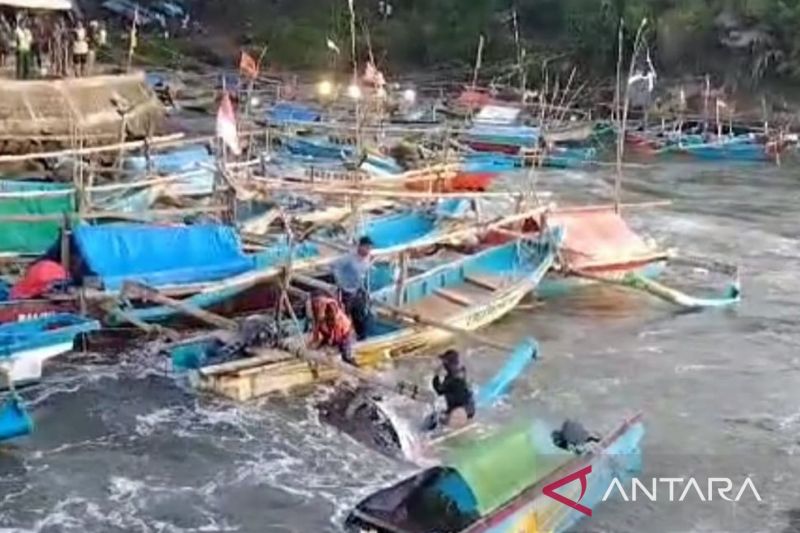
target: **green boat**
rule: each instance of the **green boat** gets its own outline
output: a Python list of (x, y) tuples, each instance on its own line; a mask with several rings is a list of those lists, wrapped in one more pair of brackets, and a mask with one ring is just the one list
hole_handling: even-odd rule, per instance
[(645, 431), (640, 416), (624, 421), (619, 427), (597, 442), (577, 424), (568, 422), (557, 432), (541, 421), (518, 423), (485, 436), (477, 436), (474, 431), (446, 441), (441, 452), (442, 461), (366, 498), (353, 509), (345, 521), (345, 528), (350, 532), (401, 533), (532, 533), (542, 531), (563, 531), (574, 525), (605, 499), (607, 490), (616, 479), (623, 484), (642, 466), (640, 444)]

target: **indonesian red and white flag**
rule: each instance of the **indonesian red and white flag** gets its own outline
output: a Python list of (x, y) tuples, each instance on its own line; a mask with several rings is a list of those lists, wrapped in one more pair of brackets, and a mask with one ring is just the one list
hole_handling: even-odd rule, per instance
[(224, 91), (218, 111), (217, 116), (216, 130), (217, 135), (230, 150), (234, 155), (240, 155), (241, 152), (233, 107), (228, 93)]
[(363, 77), (365, 82), (372, 84), (376, 87), (380, 88), (386, 85), (385, 77), (381, 71), (376, 68), (372, 62), (368, 62), (365, 68), (365, 72)]

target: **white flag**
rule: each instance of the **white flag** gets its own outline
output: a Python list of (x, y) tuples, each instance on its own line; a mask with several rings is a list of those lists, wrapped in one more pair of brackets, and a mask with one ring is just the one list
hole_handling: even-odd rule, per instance
[(335, 42), (329, 38), (327, 40), (327, 48), (333, 51), (337, 54), (341, 53), (339, 48)]
[(727, 103), (720, 99), (717, 99), (716, 104), (718, 107), (722, 108), (726, 108), (728, 107)]
[(241, 154), (235, 117), (232, 104), (228, 93), (224, 91), (217, 115), (216, 132), (218, 137), (222, 139), (223, 143), (230, 149), (233, 154), (237, 155)]

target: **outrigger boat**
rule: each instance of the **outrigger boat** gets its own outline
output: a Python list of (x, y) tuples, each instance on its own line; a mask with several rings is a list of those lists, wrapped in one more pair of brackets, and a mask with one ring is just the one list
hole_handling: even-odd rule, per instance
[[(736, 304), (742, 299), (737, 268), (717, 262), (683, 259), (668, 251), (659, 249), (654, 242), (645, 239), (634, 232), (613, 206), (596, 206), (555, 208), (537, 217), (533, 217), (513, 226), (511, 231), (499, 229), (486, 236), (485, 241), (493, 245), (516, 238), (521, 234), (537, 234), (548, 227), (557, 226), (565, 228), (565, 238), (558, 250), (555, 266), (539, 286), (538, 293), (543, 298), (562, 296), (584, 285), (608, 284), (644, 292), (682, 308), (693, 309), (724, 307)], [(732, 279), (721, 294), (706, 297), (694, 296), (655, 281), (666, 269), (670, 262), (718, 272)]]
[[(373, 320), (367, 339), (356, 343), (353, 351), (359, 366), (369, 368), (395, 357), (415, 353), (450, 340), (455, 330), (473, 331), (497, 320), (512, 310), (529, 293), (534, 290), (553, 263), (555, 250), (561, 239), (561, 231), (557, 228), (535, 240), (523, 239), (460, 258), (409, 277), (405, 282), (380, 288), (371, 293), (372, 305), (379, 315)], [(335, 378), (337, 374), (333, 369), (324, 369), (296, 357), (287, 351), (271, 349), (256, 350), (253, 356), (216, 365), (207, 365), (208, 358), (220, 344), (219, 339), (207, 335), (200, 338), (175, 344), (168, 349), (174, 360), (188, 360), (196, 362), (193, 379), (197, 387), (242, 401), (255, 397), (281, 392)], [(329, 285), (306, 276), (295, 275), (293, 279), (304, 287), (332, 290)], [(304, 336), (300, 336), (296, 342), (305, 346)], [(442, 321), (446, 329), (431, 324)]]
[[(624, 483), (641, 468), (641, 441), (644, 435), (643, 424), (638, 416), (627, 420), (595, 444), (587, 431), (576, 431), (567, 438), (568, 421), (559, 432), (541, 421), (528, 421), (507, 427), (486, 436), (470, 434), (449, 440), (441, 452), (441, 461), (418, 472), (393, 486), (377, 491), (356, 505), (345, 520), (345, 529), (352, 532), (393, 533), (506, 533), (567, 530), (602, 502), (606, 491), (614, 480)], [(567, 506), (562, 502), (578, 502), (578, 507)]]

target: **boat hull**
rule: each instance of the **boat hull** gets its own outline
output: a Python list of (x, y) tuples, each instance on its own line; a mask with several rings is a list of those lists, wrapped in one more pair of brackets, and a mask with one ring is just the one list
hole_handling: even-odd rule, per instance
[(60, 312), (69, 312), (75, 310), (73, 305), (53, 302), (46, 300), (17, 300), (0, 303), (0, 324), (19, 322), (41, 318), (53, 315)]
[(0, 388), (7, 389), (12, 385), (16, 386), (35, 382), (41, 380), (43, 364), (48, 360), (72, 350), (74, 342), (67, 341), (18, 352), (3, 359), (0, 363)]
[(564, 466), (545, 480), (522, 494), (514, 501), (466, 530), (462, 533), (511, 533), (544, 531), (553, 532), (567, 531), (586, 516), (582, 512), (567, 506), (543, 493), (543, 487), (573, 473), (592, 468), (586, 475), (586, 493), (581, 495), (582, 485), (577, 479), (556, 492), (572, 501), (578, 502), (586, 508), (593, 509), (602, 503), (606, 491), (614, 479), (624, 482), (641, 469), (641, 452), (640, 443), (644, 435), (644, 427), (640, 421), (630, 421), (617, 430), (601, 453), (577, 458)]
[[(192, 381), (198, 389), (215, 393), (239, 401), (246, 401), (258, 397), (300, 389), (336, 379), (340, 375), (336, 369), (319, 367), (294, 358), (254, 365), (248, 365), (244, 359), (241, 366), (230, 371), (217, 372), (214, 367), (207, 367), (195, 372)], [(396, 358), (423, 353), (428, 349), (450, 341), (453, 335), (449, 332), (433, 327), (420, 326), (401, 330), (393, 334), (358, 343), (355, 347), (355, 356), (360, 368), (373, 368)], [(447, 320), (447, 325), (471, 331), (478, 329), (500, 319), (516, 307), (523, 298), (535, 288), (550, 264), (528, 277), (498, 293), (495, 299), (486, 305), (477, 306)]]

